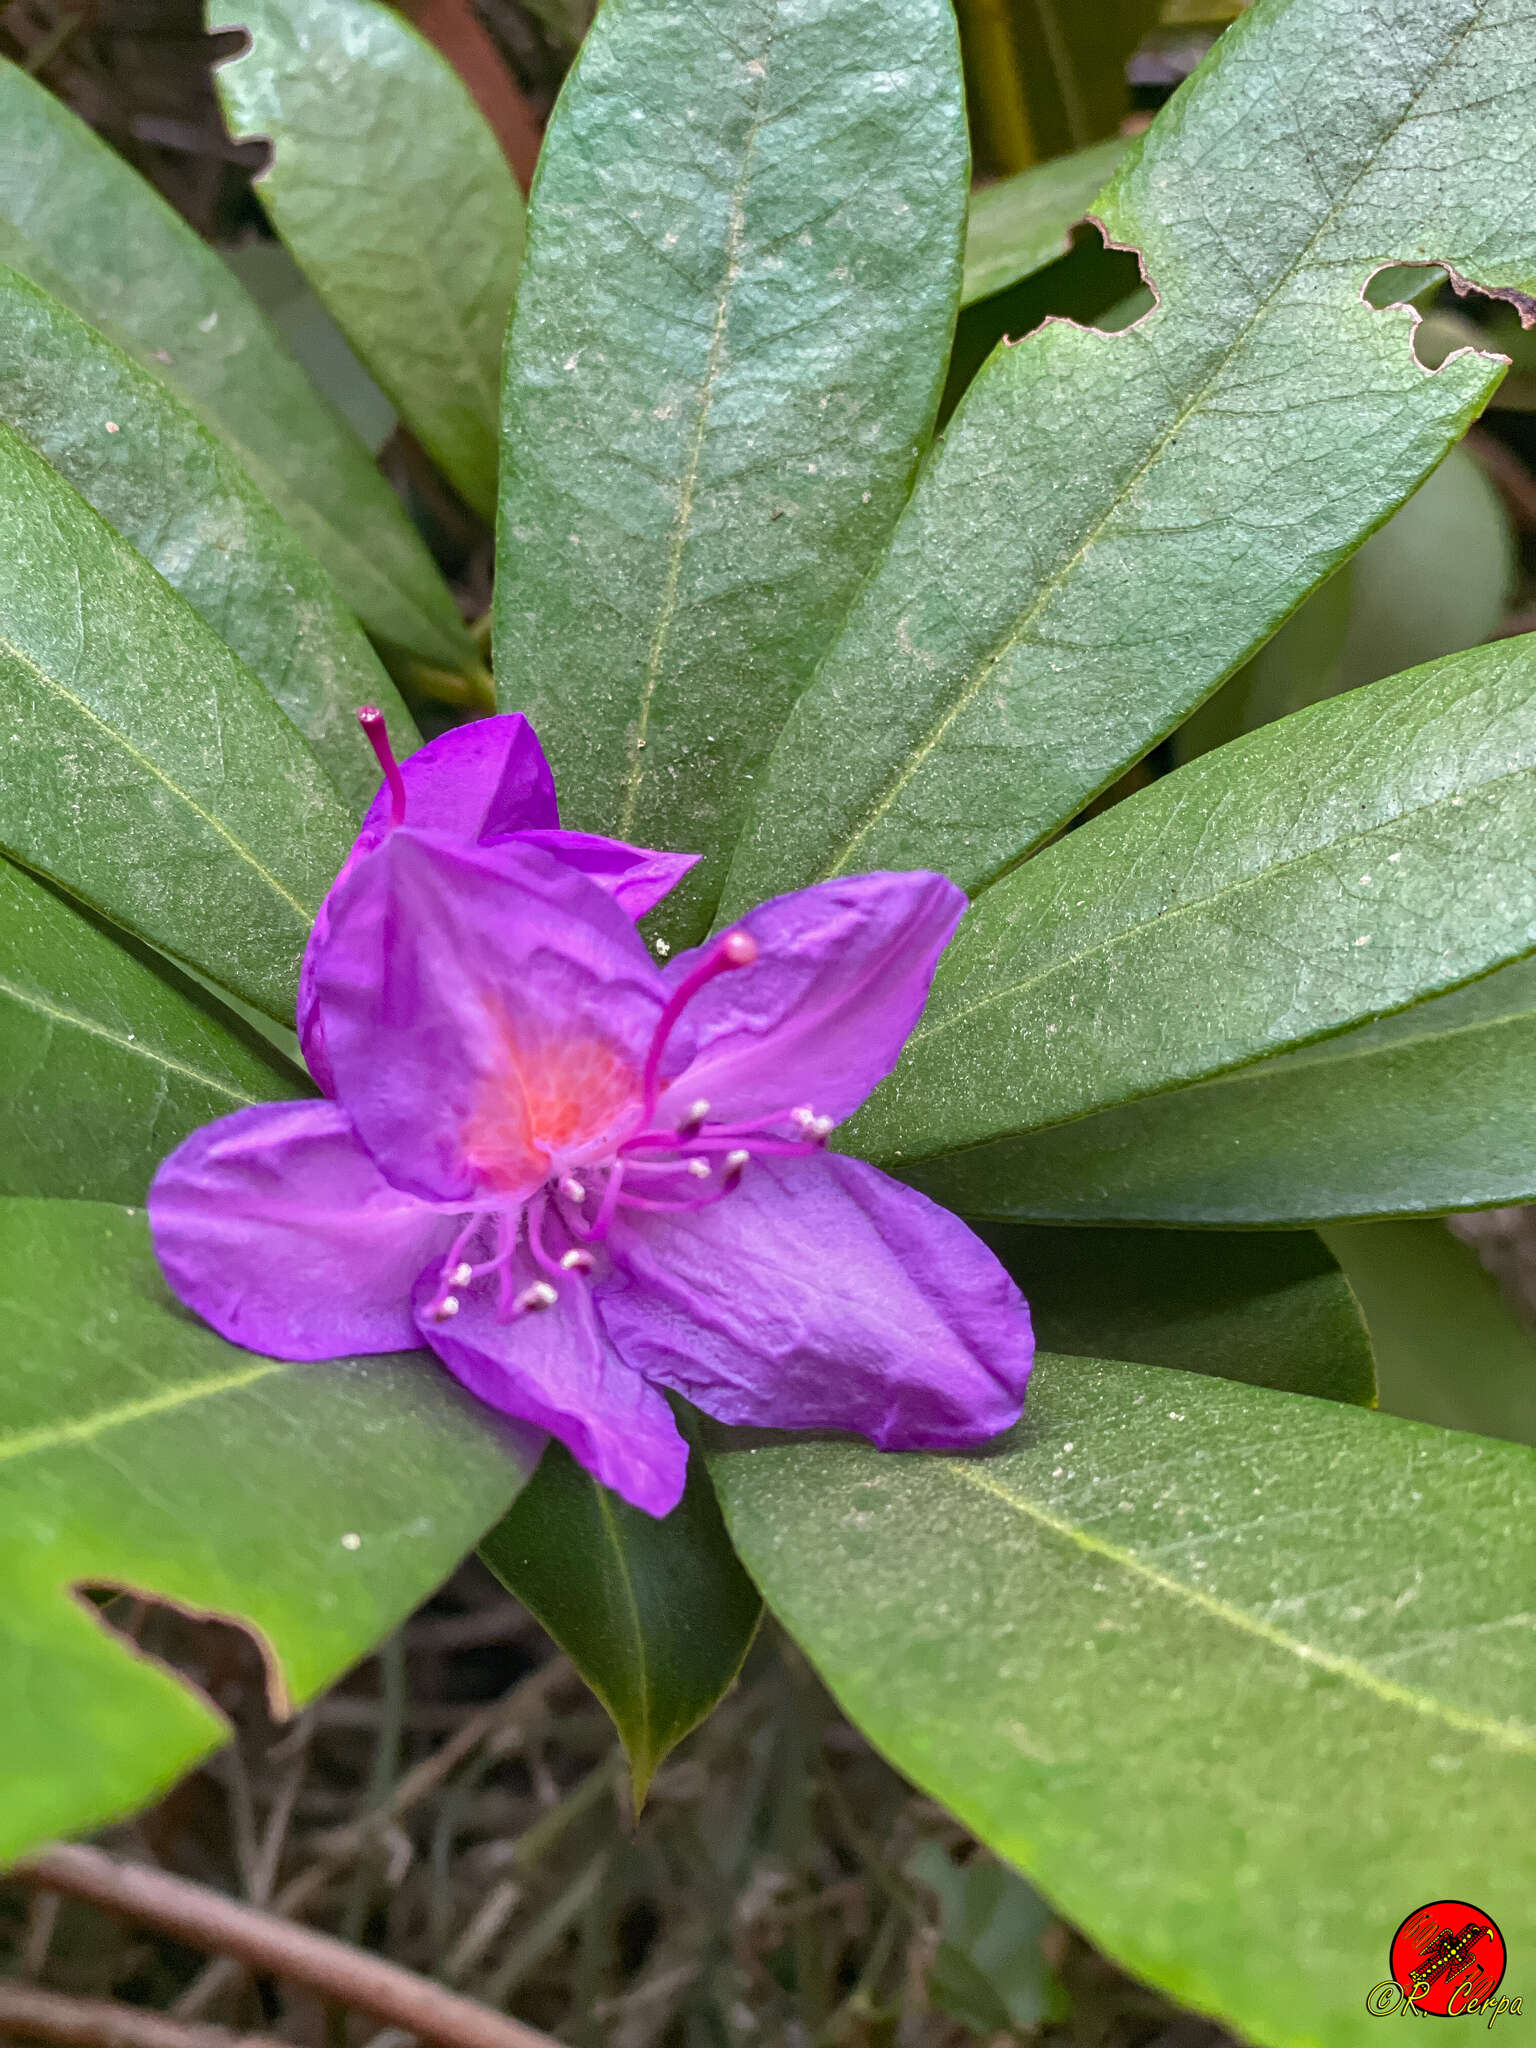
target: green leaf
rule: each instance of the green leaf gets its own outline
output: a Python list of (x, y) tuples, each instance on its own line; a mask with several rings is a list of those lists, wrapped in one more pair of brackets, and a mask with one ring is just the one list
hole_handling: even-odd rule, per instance
[(1512, 526), (1485, 468), (1458, 446), (1401, 508), (1173, 738), (1181, 761), (1302, 706), (1494, 638), (1516, 594), (1518, 561)]
[(306, 738), (336, 784), (360, 816), (378, 785), (376, 763), (358, 733), (354, 712), (370, 702), (385, 709), (398, 753), (412, 751), (416, 731), (402, 700), (328, 575), (250, 480), (231, 452), (167, 388), (115, 345), (26, 278), (0, 265), (0, 415), (82, 494), (108, 524), (152, 564), (260, 680)]
[(561, 1445), (551, 1442), (532, 1481), (480, 1548), (485, 1562), (560, 1644), (614, 1720), (629, 1757), (637, 1809), (656, 1770), (670, 1750), (705, 1718), (734, 1680), (757, 1628), (762, 1602), (731, 1548), (702, 1456), (692, 1454), (684, 1500), (662, 1521), (630, 1506), (588, 1476)]
[(0, 1698), (9, 1754), (0, 1797), (0, 1859), (8, 1861), (53, 1836), (95, 1828), (145, 1802), (228, 1737), (223, 1717), (165, 1668), (128, 1652), (78, 1596), (80, 1587), (111, 1585), (240, 1623), (260, 1641), (279, 1712), (306, 1701), (365, 1653), (445, 1576), (506, 1504), (527, 1468), (528, 1451), (458, 1390), (427, 1354), (294, 1365), (231, 1348), (168, 1298), (138, 1214), (93, 1203), (0, 1202), (0, 1314), (6, 1330), (6, 1369), (0, 1391)]
[(1217, 1075), (1447, 990), (1536, 949), (1536, 914), (1525, 851), (1536, 831), (1536, 634), (1468, 652), (1310, 708), (1187, 765), (1084, 825), (991, 890), (969, 914), (940, 964), (927, 1009), (895, 1074), (843, 1131), (851, 1147), (905, 1163), (1054, 1124)]
[(835, 0), (807, 14), (768, 0), (611, 0), (599, 14), (549, 128), (533, 195), (528, 252), (508, 340), (495, 662), (503, 704), (529, 711), (548, 750), (569, 822), (644, 843), (702, 851), (706, 858), (657, 916), (672, 940), (697, 936), (706, 922), (757, 766), (894, 522), (934, 417), (958, 294), (967, 159), (954, 24), (947, 0)]
[(184, 399), (233, 450), (257, 484), (317, 555), (372, 635), (429, 663), (475, 668), (475, 653), (449, 593), (398, 500), (356, 436), (319, 396), (233, 273), (137, 174), (58, 101), (20, 69), (0, 59), (0, 126), (8, 141), (0, 167), (0, 256), (137, 355)]
[(1536, 1442), (1536, 1337), (1514, 1317), (1471, 1246), (1458, 1242), (1439, 1220), (1420, 1220), (1331, 1227), (1323, 1234), (1365, 1311), (1380, 1369), (1381, 1404), (1388, 1413), (1530, 1445)]
[(938, 1902), (941, 1940), (929, 1969), (928, 1992), (935, 2007), (988, 2037), (1000, 2029), (1026, 2029), (1065, 2016), (1065, 1998), (1042, 1952), (1042, 1939), (1055, 1917), (1039, 1894), (1015, 1873), (982, 1854), (957, 1866), (941, 1843), (931, 1840), (920, 1843), (903, 1864), (904, 1873), (933, 1892)]
[(1324, 1219), (1436, 1213), (1536, 1201), (1536, 964), (1526, 960), (1464, 988), (1292, 1054), (1269, 1058), (1217, 1080), (930, 1162), (912, 1176), (933, 1198), (972, 1215), (1083, 1222), (1143, 1221), (1161, 1224), (1295, 1225)]
[(8, 765), (0, 787), (0, 848), (148, 942), (197, 968), (282, 1022), (292, 1017), (300, 955), (319, 902), (347, 852), (353, 828), (344, 804), (291, 722), (214, 633), (25, 441), (0, 426), (0, 556), (9, 566), (0, 594), (0, 723)]
[(1027, 1295), (1037, 1343), (1048, 1352), (1122, 1359), (1238, 1379), (1252, 1385), (1370, 1406), (1377, 1400), (1371, 1349), (1359, 1308), (1330, 1251), (1312, 1232), (1238, 1233), (1041, 1228), (995, 1225), (980, 1232)]
[(1071, 228), (1086, 216), (1093, 200), (1131, 145), (1126, 139), (1117, 137), (1062, 157), (1058, 157), (972, 192), (964, 256), (962, 304), (968, 305), (1014, 285), (1068, 252)]
[[(467, 502), (486, 519), (494, 518), (500, 365), (523, 239), (523, 201), (502, 148), (453, 67), (392, 8), (376, 0), (244, 0), (238, 16), (253, 38), (251, 51), (217, 73), (218, 90), (233, 132), (270, 137), (275, 154), (257, 189), (277, 231), (401, 415)], [(210, 27), (227, 0), (209, 0)]]
[[(1536, 1461), (1528, 1451), (1287, 1394), (1147, 1366), (1045, 1357), (1037, 1364), (1024, 1423), (979, 1457), (885, 1456), (856, 1441), (806, 1443), (723, 1433), (710, 1462), (733, 1538), (767, 1598), (858, 1726), (906, 1774), (1042, 1887), (1054, 1905), (1129, 1969), (1271, 2048), (1371, 2048), (1381, 2031), (1364, 2007), (1402, 1914), (1427, 1897), (1472, 1898), (1496, 1914), (1513, 1956), (1536, 1950), (1536, 1733), (1528, 1720), (1536, 1666), (1526, 1614), (1536, 1569)], [(1496, 1787), (1496, 1814), (1467, 1788)]]
[(1478, 0), (1381, 0), (1364, 36), (1340, 36), (1337, 0), (1265, 0), (1231, 30), (1166, 108), (1096, 207), (1112, 241), (1138, 247), (1160, 304), (1135, 326), (1112, 336), (1053, 323), (995, 355), (973, 386), (823, 667), (785, 727), (725, 893), (725, 911), (827, 874), (882, 868), (938, 867), (975, 893), (1054, 833), (1212, 691), (1430, 470), (1495, 387), (1502, 363), (1464, 352), (1428, 375), (1411, 353), (1412, 311), (1371, 309), (1361, 291), (1381, 264), (1435, 254), (1481, 285), (1536, 292), (1536, 220), (1522, 139), (1536, 84), (1536, 43), (1522, 23), (1479, 12)]
[(376, 458), (399, 423), (393, 406), (355, 354), (353, 348), (285, 247), (274, 239), (247, 240), (223, 249), (225, 260), (262, 309), (321, 394), (336, 407)]
[(0, 1196), (31, 1195), (139, 1202), (158, 1161), (195, 1127), (250, 1104), (309, 1094), (309, 1083), (260, 1039), (164, 962), (132, 952), (37, 881), (0, 859)]

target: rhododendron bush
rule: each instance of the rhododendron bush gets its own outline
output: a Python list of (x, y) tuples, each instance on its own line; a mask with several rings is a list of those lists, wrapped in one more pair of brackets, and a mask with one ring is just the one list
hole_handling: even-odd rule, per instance
[[(1377, 1414), (1370, 1337), (1344, 1273), (1361, 1224), (1536, 1201), (1536, 634), (1495, 639), (1288, 712), (1188, 722), (1449, 458), (1508, 367), (1472, 326), (1429, 367), (1412, 300), (1445, 280), (1536, 324), (1536, 17), (1522, 0), (1257, 0), (1142, 134), (976, 202), (949, 0), (606, 0), (554, 112), (526, 210), (493, 136), (447, 64), (379, 0), (248, 0), (249, 49), (218, 75), (233, 133), (272, 139), (261, 192), (274, 226), (439, 472), (497, 533), (493, 612), (472, 634), (404, 505), (220, 258), (30, 76), (0, 73), (0, 1303), (0, 1663), (3, 1855), (132, 1813), (222, 1740), (210, 1703), (103, 1626), (90, 1593), (123, 1586), (251, 1630), (286, 1711), (363, 1656), (476, 1546), (568, 1651), (619, 1726), (637, 1791), (732, 1684), (766, 1603), (875, 1745), (1128, 1968), (1262, 2043), (1367, 2041), (1390, 1930), (1426, 1898), (1474, 1900), (1498, 1917), (1511, 1958), (1532, 1955), (1532, 1457), (1521, 1445)], [(1052, 318), (962, 375), (980, 307), (1048, 263), (1086, 208), (1145, 286), (1095, 327)]]

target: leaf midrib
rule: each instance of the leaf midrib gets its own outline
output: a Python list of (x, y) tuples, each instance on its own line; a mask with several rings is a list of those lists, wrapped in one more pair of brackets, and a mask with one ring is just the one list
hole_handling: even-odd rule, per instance
[(149, 757), (134, 746), (121, 731), (41, 666), (34, 658), (8, 637), (0, 637), (0, 653), (9, 654), (40, 682), (73, 706), (80, 715), (96, 726), (137, 765), (172, 794), (229, 846), (239, 859), (249, 866), (296, 915), (304, 934), (308, 934), (317, 912), (303, 905), (221, 821), (205, 810)]
[[(1213, 390), (1261, 322), (1341, 216), (1363, 178), (1375, 169), (1378, 157), (1410, 119), (1421, 98), (1481, 20), (1486, 0), (1476, 0), (1474, 11), (1342, 191), (1297, 254), (1238, 329), (1201, 384), (1171, 420), (1109, 502), (1099, 520), (1048, 579), (1028, 607), (976, 662), (956, 694), (891, 778), (884, 793), (868, 803), (864, 817), (814, 880), (827, 881), (844, 872), (857, 847), (882, 821), (957, 720), (983, 692), (995, 668), (1020, 644), (1045, 608), (1105, 532), (1110, 523)], [(977, 897), (1031, 854), (1055, 826), (1045, 827), (1026, 847), (977, 884), (971, 893)], [(1099, 786), (1107, 788), (1121, 769), (1117, 765)], [(1111, 346), (1120, 337), (1106, 334), (1104, 341)]]
[(206, 1398), (234, 1392), (287, 1369), (281, 1360), (264, 1360), (239, 1368), (63, 1422), (0, 1436), (0, 1463), (90, 1441), (105, 1433)]
[(126, 1053), (148, 1060), (210, 1089), (244, 1106), (255, 1106), (260, 1099), (185, 1063), (161, 1051), (136, 1036), (131, 1038), (110, 1030), (99, 1022), (50, 1004), (36, 994), (0, 977), (0, 995), (52, 1021), (100, 1039)]
[(643, 1741), (644, 1763), (647, 1771), (654, 1766), (655, 1748), (648, 1643), (630, 1567), (607, 1488), (590, 1476), (587, 1482), (592, 1488), (615, 1562), (633, 1638), (638, 1691), (639, 1725)]
[(976, 1462), (953, 1458), (933, 1461), (939, 1471), (1025, 1515), (1089, 1555), (1100, 1558), (1163, 1593), (1241, 1633), (1289, 1654), (1309, 1669), (1327, 1672), (1384, 1702), (1515, 1753), (1536, 1753), (1536, 1730), (1522, 1723), (1500, 1721), (1470, 1712), (1379, 1676), (1359, 1660), (1304, 1642), (1219, 1597), (1162, 1572), (1134, 1555), (995, 1482)]
[(669, 549), (668, 564), (637, 714), (630, 736), (618, 831), (620, 838), (630, 838), (635, 826), (651, 712), (665, 649), (676, 613), (683, 561), (692, 524), (693, 506), (713, 402), (724, 364), (725, 341), (732, 290), (740, 276), (742, 244), (745, 232), (746, 198), (759, 136), (766, 120), (769, 65), (777, 32), (779, 6), (775, 0), (757, 62), (762, 66), (750, 126), (743, 145), (741, 172), (731, 195), (723, 271), (690, 452), (680, 484)]

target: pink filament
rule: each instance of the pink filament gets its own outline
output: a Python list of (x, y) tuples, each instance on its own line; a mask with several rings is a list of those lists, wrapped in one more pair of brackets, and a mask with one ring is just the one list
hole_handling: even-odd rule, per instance
[(384, 714), (377, 707), (365, 706), (357, 712), (358, 721), (379, 763), (382, 774), (391, 794), (391, 826), (404, 824), (406, 813), (406, 785), (390, 744)]
[(737, 928), (723, 934), (681, 981), (666, 1004), (657, 1023), (646, 1058), (642, 1076), (643, 1120), (649, 1123), (659, 1096), (659, 1069), (665, 1046), (682, 1011), (701, 989), (720, 974), (749, 966), (759, 957), (756, 941), (744, 930)]

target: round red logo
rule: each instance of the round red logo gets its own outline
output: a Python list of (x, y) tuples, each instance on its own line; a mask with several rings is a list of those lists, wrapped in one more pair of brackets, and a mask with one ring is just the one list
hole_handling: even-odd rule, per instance
[(1404, 2001), (1426, 2015), (1455, 2016), (1472, 2011), (1496, 1991), (1506, 1967), (1506, 1947), (1498, 1927), (1485, 1911), (1464, 1901), (1444, 1900), (1423, 1905), (1407, 1917), (1398, 1929), (1390, 1949), (1390, 1974), (1405, 1996)]

